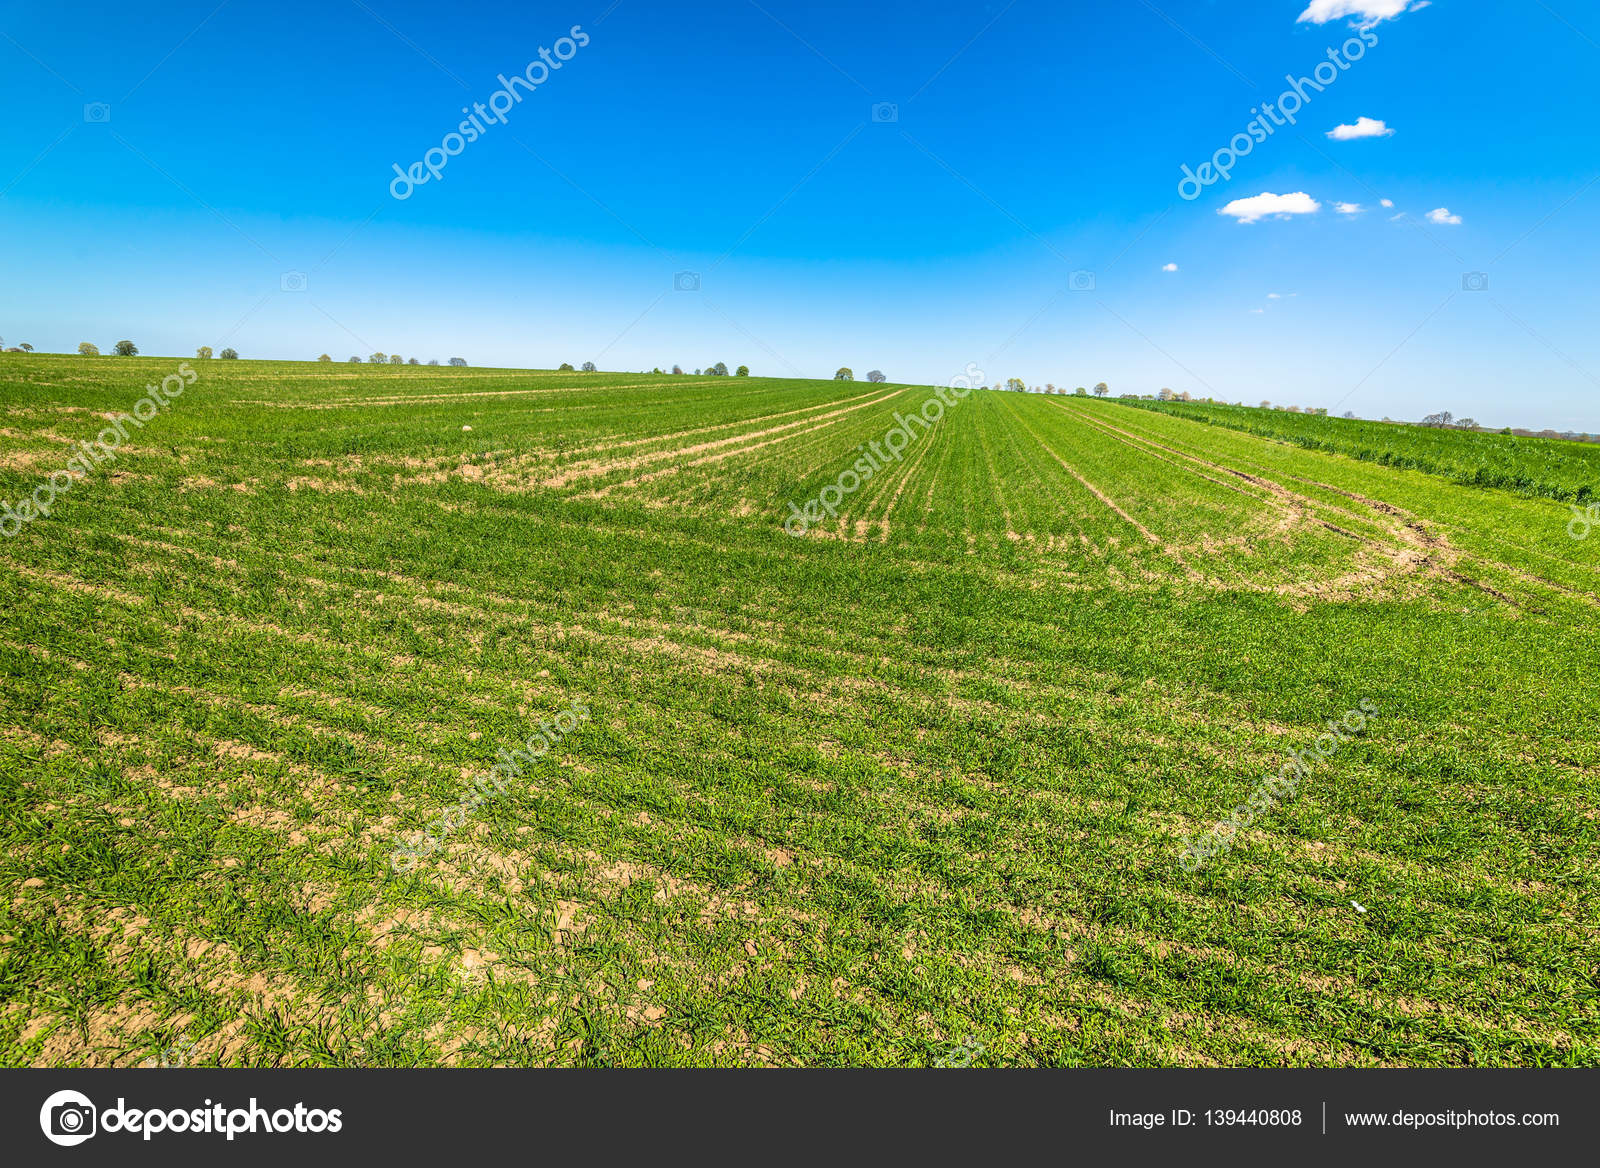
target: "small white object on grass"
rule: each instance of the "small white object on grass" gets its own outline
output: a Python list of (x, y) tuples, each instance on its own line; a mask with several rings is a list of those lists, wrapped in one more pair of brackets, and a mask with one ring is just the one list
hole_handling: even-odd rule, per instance
[(471, 425), (463, 425), (461, 428), (463, 432), (468, 432), (472, 430)]
[(1350, 902), (1357, 911), (1364, 914), (1367, 910), (1352, 899)]

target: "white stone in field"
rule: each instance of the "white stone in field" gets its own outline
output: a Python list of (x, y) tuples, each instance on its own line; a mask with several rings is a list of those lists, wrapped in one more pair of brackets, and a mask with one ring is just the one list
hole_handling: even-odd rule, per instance
[(469, 425), (463, 425), (461, 428), (463, 432), (467, 432), (472, 430), (472, 427)]

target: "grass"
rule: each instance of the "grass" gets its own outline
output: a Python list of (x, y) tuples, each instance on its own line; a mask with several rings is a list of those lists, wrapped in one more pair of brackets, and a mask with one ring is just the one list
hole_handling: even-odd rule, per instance
[(1600, 444), (1533, 436), (1425, 427), (1221, 404), (1118, 400), (1119, 404), (1161, 412), (1384, 465), (1423, 471), (1466, 485), (1510, 490), (1525, 495), (1582, 503), (1600, 494)]
[[(803, 539), (780, 524), (931, 393), (926, 388), (819, 382), (197, 361), (197, 383), (0, 551), (0, 1063), (133, 1066), (181, 1047), (190, 1065), (930, 1065), (971, 1041), (982, 1065), (1595, 1065), (1600, 1059), (1595, 917), (1600, 759), (1593, 704), (1600, 542), (1568, 539), (1566, 507), (1106, 403), (975, 392)], [(15, 503), (177, 362), (8, 355), (0, 369), (0, 496)], [(1183, 849), (1363, 698), (1380, 713), (1222, 855), (1186, 873)], [(592, 714), (404, 873), (389, 863), (489, 767), (575, 700)]]

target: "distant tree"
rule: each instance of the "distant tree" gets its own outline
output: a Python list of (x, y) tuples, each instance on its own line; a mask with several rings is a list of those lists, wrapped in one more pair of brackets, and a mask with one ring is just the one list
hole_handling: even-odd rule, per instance
[(683, 370), (680, 365), (674, 364), (672, 368), (671, 373), (675, 375), (683, 375)]
[(437, 358), (428, 360), (427, 365), (432, 366), (438, 366), (440, 363)]
[(848, 367), (841, 367), (834, 375), (834, 380), (850, 381), (854, 381), (854, 375), (852, 370)]
[(588, 373), (592, 373), (597, 371), (597, 367), (593, 361), (585, 361), (581, 367), (581, 371)]
[(78, 354), (84, 356), (99, 356), (100, 352), (97, 346), (90, 342), (84, 341), (79, 344), (77, 350)]
[(138, 354), (138, 347), (130, 340), (119, 340), (114, 346), (114, 354), (120, 356), (132, 356)]
[(451, 357), (449, 360), (449, 365), (455, 367), (467, 367), (467, 362), (464, 358), (458, 357)]
[(376, 352), (368, 356), (368, 363), (377, 364), (386, 364), (388, 359), (387, 355), (381, 352)]
[(408, 359), (407, 364), (412, 365), (420, 365), (421, 363), (418, 358), (414, 357)]
[(1074, 392), (1076, 396), (1087, 396), (1088, 391), (1085, 387), (1079, 386)]
[(1301, 412), (1301, 408), (1297, 405), (1290, 405), (1288, 408), (1289, 412), (1297, 414)]
[(658, 375), (662, 375), (662, 370), (658, 367), (652, 368), (652, 373)]
[(1356, 419), (1357, 415), (1352, 411), (1347, 411), (1341, 416), (1346, 419)]
[(1463, 418), (1456, 423), (1459, 428), (1466, 430), (1473, 430), (1477, 429), (1478, 425), (1474, 419), (1470, 418)]
[(31, 353), (33, 350), (33, 346), (29, 343), (24, 342), (20, 345), (20, 349), (24, 352)]
[(725, 363), (719, 362), (706, 371), (710, 374), (717, 376), (729, 376), (729, 371)]
[(1045, 390), (1046, 394), (1054, 394), (1056, 391), (1056, 387), (1051, 383), (1046, 383)]
[(1008, 391), (1021, 392), (1026, 392), (1026, 385), (1020, 378), (1013, 377), (1006, 380), (1005, 387)]
[(348, 363), (361, 363), (361, 359), (357, 356), (353, 355), (348, 358)]
[(1175, 395), (1171, 389), (1163, 386), (1158, 392), (1158, 400), (1165, 401), (1169, 401), (1173, 400)]
[(331, 356), (327, 353), (323, 353), (316, 359), (320, 362), (331, 362), (332, 360)]
[(1271, 408), (1272, 403), (1268, 400), (1262, 400), (1259, 404), (1259, 409), (1267, 409)]
[(239, 354), (233, 348), (229, 347), (223, 349), (219, 355), (219, 359), (226, 360), (235, 360), (239, 359)]
[(196, 359), (211, 359), (213, 356), (213, 351), (211, 347), (202, 345), (196, 349)]
[(575, 367), (570, 363), (564, 362), (559, 367), (557, 371), (560, 372), (576, 372)]
[(392, 365), (399, 365), (404, 364), (404, 360), (400, 354), (394, 354), (389, 357), (389, 363)]
[(701, 375), (701, 369), (696, 368), (693, 374), (697, 376)]
[(745, 365), (739, 365), (735, 372), (735, 377), (750, 377), (750, 372), (749, 367)]
[(1096, 384), (1093, 390), (1096, 397), (1105, 397), (1109, 392), (1109, 387), (1104, 381)]
[(1177, 395), (1178, 400), (1186, 403), (1192, 400), (1191, 395), (1188, 391), (1184, 391)]
[(886, 376), (879, 370), (871, 370), (867, 375), (867, 380), (872, 383), (880, 383), (886, 381)]

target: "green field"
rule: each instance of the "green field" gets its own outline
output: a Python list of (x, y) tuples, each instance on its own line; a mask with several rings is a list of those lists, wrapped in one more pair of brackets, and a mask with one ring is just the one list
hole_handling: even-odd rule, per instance
[(1600, 444), (1542, 437), (1418, 426), (1325, 416), (1206, 402), (1121, 401), (1125, 404), (1187, 418), (1394, 467), (1419, 470), (1468, 485), (1507, 489), (1521, 494), (1581, 502), (1600, 496)]
[[(1568, 537), (1569, 507), (1103, 401), (975, 391), (799, 539), (782, 524), (933, 392), (889, 384), (195, 360), (196, 382), (0, 546), (0, 1063), (7, 1065), (932, 1065), (975, 1050), (975, 1065), (1600, 1065), (1600, 878), (1599, 538)], [(0, 357), (0, 495), (15, 506), (178, 360)], [(1186, 864), (1186, 849), (1363, 701), (1376, 712), (1215, 855)], [(449, 823), (479, 775), (577, 702), (590, 715)]]

